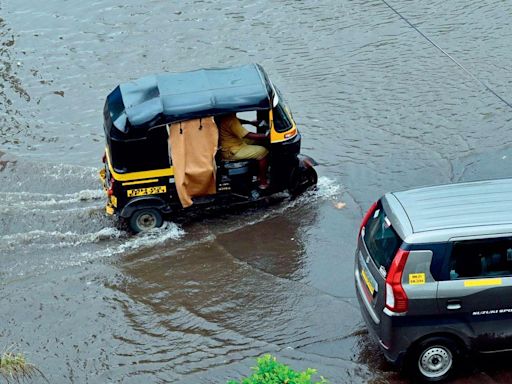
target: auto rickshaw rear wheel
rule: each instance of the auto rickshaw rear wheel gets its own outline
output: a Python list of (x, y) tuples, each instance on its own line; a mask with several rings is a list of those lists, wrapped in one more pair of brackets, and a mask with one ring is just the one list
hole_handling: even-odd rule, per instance
[(130, 218), (129, 223), (130, 229), (135, 233), (144, 232), (161, 226), (163, 222), (163, 218), (161, 213), (159, 210), (151, 208), (146, 208), (135, 211)]

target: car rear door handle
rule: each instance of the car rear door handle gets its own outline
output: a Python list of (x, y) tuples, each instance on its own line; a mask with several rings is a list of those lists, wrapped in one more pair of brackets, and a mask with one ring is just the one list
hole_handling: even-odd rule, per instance
[(448, 299), (446, 308), (449, 310), (457, 310), (461, 309), (461, 300), (449, 300)]

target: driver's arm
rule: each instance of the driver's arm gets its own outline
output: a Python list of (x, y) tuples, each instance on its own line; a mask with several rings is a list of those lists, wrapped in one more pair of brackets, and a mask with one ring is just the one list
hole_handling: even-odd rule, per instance
[(259, 133), (254, 133), (250, 132), (245, 135), (245, 138), (256, 141), (268, 141), (268, 135)]
[(258, 125), (258, 121), (256, 120), (252, 121), (241, 119), (239, 117), (238, 121), (239, 120), (241, 124), (247, 124), (252, 125), (256, 127)]

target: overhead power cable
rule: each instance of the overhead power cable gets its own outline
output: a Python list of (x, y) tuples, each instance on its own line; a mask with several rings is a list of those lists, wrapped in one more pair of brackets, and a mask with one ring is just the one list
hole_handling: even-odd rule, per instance
[(495, 91), (468, 70), (458, 61), (426, 35), (399, 12), (394, 8), (385, 0), (380, 0), (395, 13), (411, 27), (430, 43), (440, 51), (471, 77), (500, 100), (512, 109), (512, 104), (506, 100)]

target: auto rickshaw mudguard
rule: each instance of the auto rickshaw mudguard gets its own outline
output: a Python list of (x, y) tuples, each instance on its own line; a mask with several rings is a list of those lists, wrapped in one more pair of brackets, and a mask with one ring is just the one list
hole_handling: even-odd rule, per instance
[(318, 176), (313, 166), (318, 164), (315, 160), (310, 157), (306, 155), (299, 154), (297, 157), (298, 163), (297, 167), (293, 170), (289, 178), (287, 188), (291, 195), (295, 197), (307, 190), (308, 188), (313, 187), (317, 184)]
[(161, 198), (156, 196), (141, 196), (143, 197), (138, 197), (131, 200), (124, 206), (119, 215), (120, 217), (125, 218), (129, 218), (137, 210), (145, 208), (152, 208), (160, 210), (162, 213), (167, 214), (171, 212), (171, 209), (168, 203)]
[(314, 166), (318, 165), (318, 161), (317, 163), (314, 159), (309, 156), (302, 154), (298, 154), (299, 166), (299, 167), (310, 168), (314, 167)]

